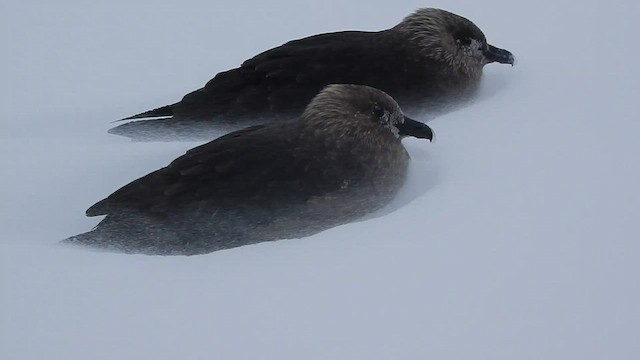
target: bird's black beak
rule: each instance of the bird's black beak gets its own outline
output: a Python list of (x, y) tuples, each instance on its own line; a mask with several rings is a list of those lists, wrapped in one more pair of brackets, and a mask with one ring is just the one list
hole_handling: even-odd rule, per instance
[(515, 63), (515, 59), (514, 55), (510, 52), (506, 50), (495, 47), (491, 45), (487, 44), (487, 47), (484, 52), (484, 55), (487, 60), (487, 63), (497, 62), (505, 64), (510, 64), (513, 66)]
[(413, 136), (411, 137), (430, 139), (428, 140), (432, 142), (434, 134), (431, 128), (427, 125), (421, 122), (417, 121), (405, 116), (403, 124), (395, 124), (399, 131), (399, 135), (402, 137)]

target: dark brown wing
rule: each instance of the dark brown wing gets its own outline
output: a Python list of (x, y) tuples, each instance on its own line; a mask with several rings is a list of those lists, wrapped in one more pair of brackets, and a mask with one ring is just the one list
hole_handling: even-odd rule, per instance
[(364, 32), (352, 31), (323, 34), (292, 41), (262, 53), (246, 61), (238, 68), (219, 73), (202, 88), (186, 95), (180, 102), (136, 115), (127, 119), (139, 119), (159, 116), (165, 119), (150, 119), (130, 122), (111, 129), (110, 133), (131, 137), (138, 140), (151, 140), (208, 139), (216, 135), (215, 131), (222, 129), (226, 131), (241, 128), (249, 125), (293, 118), (301, 114), (307, 104), (326, 85), (337, 83), (346, 83), (366, 85), (383, 90), (394, 98), (405, 111), (411, 113), (412, 107), (428, 100), (437, 103), (431, 96), (444, 93), (442, 81), (438, 81), (440, 67), (427, 58), (400, 34), (391, 30), (378, 32)]
[[(387, 78), (386, 81), (393, 82), (394, 77), (384, 74), (390, 71), (402, 71), (402, 66), (395, 66), (407, 60), (400, 53), (398, 40), (384, 32), (367, 32), (349, 31), (323, 34), (292, 41), (262, 53), (246, 61), (238, 68), (219, 73), (202, 88), (185, 96), (182, 101), (174, 105), (174, 116), (185, 118), (211, 117), (215, 115), (224, 115), (228, 117), (245, 116), (255, 116), (286, 112), (299, 113), (309, 101), (316, 94), (325, 86), (332, 83), (350, 83), (374, 86), (379, 85), (381, 78)], [(405, 79), (397, 78), (397, 85), (401, 85)]]
[(308, 139), (302, 140), (296, 136), (296, 123), (265, 127), (259, 126), (234, 132), (189, 151), (164, 168), (151, 173), (126, 185), (87, 210), (87, 216), (111, 214), (124, 210), (134, 210), (159, 214), (173, 212), (197, 204), (216, 206), (259, 204), (263, 202), (283, 201), (288, 203), (303, 202), (313, 196), (325, 194), (340, 188), (344, 180), (335, 174), (339, 173), (343, 176), (359, 176), (361, 165), (354, 161), (335, 162), (334, 156), (321, 139), (315, 144)]

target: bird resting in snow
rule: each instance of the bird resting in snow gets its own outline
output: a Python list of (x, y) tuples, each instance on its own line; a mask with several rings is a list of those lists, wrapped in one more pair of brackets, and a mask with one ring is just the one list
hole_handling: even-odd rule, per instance
[(397, 103), (383, 92), (370, 87), (354, 85), (329, 85), (314, 98), (299, 118), (259, 125), (234, 132), (192, 149), (163, 168), (131, 182), (89, 208), (87, 216), (107, 215), (92, 231), (68, 238), (64, 242), (130, 253), (173, 255), (194, 255), (266, 241), (307, 236), (335, 226), (353, 221), (384, 206), (393, 198), (404, 182), (410, 157), (401, 142), (403, 136), (432, 139), (433, 133), (427, 125), (405, 117)]
[(392, 28), (376, 32), (346, 31), (322, 34), (288, 42), (245, 61), (240, 67), (219, 73), (202, 88), (185, 95), (181, 101), (123, 119), (129, 122), (111, 129), (110, 133), (126, 136), (138, 141), (161, 140), (210, 140), (221, 133), (263, 123), (297, 117), (315, 94), (328, 84), (337, 83), (361, 84), (377, 88), (391, 95), (409, 115), (415, 116), (424, 110), (434, 114), (469, 97), (479, 83), (484, 65), (495, 62), (514, 65), (515, 58), (510, 52), (488, 44), (482, 31), (468, 19), (441, 9), (425, 8), (414, 12)]

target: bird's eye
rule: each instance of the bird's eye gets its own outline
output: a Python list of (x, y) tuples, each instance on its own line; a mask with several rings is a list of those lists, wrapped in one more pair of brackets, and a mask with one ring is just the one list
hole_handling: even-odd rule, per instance
[(461, 45), (469, 45), (474, 37), (473, 36), (472, 32), (471, 32), (464, 29), (454, 33), (453, 35), (456, 42), (457, 43)]
[(456, 41), (459, 45), (462, 45), (466, 46), (470, 45), (472, 41), (472, 38), (470, 37), (464, 37), (460, 38), (457, 38)]
[(385, 112), (383, 108), (376, 104), (373, 108), (372, 111), (373, 115), (379, 118), (382, 118), (385, 114)]

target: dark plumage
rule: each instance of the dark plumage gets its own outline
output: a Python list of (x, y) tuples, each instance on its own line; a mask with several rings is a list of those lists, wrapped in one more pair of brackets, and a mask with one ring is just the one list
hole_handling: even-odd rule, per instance
[(334, 83), (362, 84), (381, 89), (398, 101), (402, 108), (410, 113), (416, 108), (425, 108), (432, 112), (467, 97), (479, 82), (484, 64), (495, 62), (514, 64), (514, 57), (510, 52), (489, 45), (480, 29), (467, 19), (446, 11), (437, 9), (420, 9), (391, 29), (375, 32), (347, 31), (323, 34), (292, 41), (262, 53), (246, 61), (238, 68), (219, 73), (202, 88), (188, 94), (179, 102), (129, 117), (122, 120), (136, 120), (111, 129), (111, 133), (130, 137), (137, 140), (210, 139), (215, 132), (233, 130), (247, 126), (298, 116), (312, 97), (326, 85)]
[(87, 209), (87, 216), (107, 215), (93, 230), (64, 241), (127, 252), (153, 254), (199, 254), (258, 242), (307, 236), (337, 225), (352, 221), (387, 204), (404, 183), (409, 157), (401, 142), (403, 135), (432, 139), (432, 132), (428, 126), (405, 117), (396, 102), (383, 92), (366, 86), (350, 85), (330, 85), (312, 100), (300, 118), (252, 127), (234, 132), (191, 150), (165, 167), (132, 182)]

